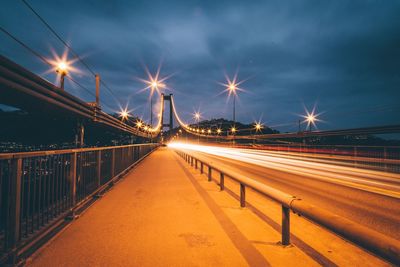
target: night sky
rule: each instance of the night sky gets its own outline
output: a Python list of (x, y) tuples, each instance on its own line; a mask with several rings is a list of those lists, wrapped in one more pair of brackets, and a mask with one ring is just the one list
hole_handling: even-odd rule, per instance
[[(286, 131), (295, 131), (301, 114), (315, 106), (322, 122), (318, 123), (318, 129), (333, 129), (398, 124), (400, 117), (400, 1), (167, 1), (136, 1), (30, 0), (29, 2), (43, 17), (104, 80), (118, 97), (118, 102), (103, 87), (101, 97), (104, 103), (116, 110), (129, 104), (129, 109), (133, 109), (133, 114), (149, 119), (149, 91), (139, 92), (144, 86), (137, 78), (146, 78), (145, 67), (154, 74), (161, 63), (161, 77), (172, 75), (166, 82), (170, 89), (165, 92), (174, 94), (178, 112), (186, 122), (193, 121), (192, 114), (199, 109), (204, 119), (225, 117), (232, 119), (232, 98), (228, 103), (226, 93), (220, 94), (224, 89), (225, 74), (232, 78), (237, 71), (239, 80), (246, 80), (240, 85), (246, 92), (239, 92), (237, 110), (237, 120), (248, 123), (260, 119), (269, 126)], [(20, 0), (1, 0), (0, 25), (47, 58), (52, 58), (52, 50), (61, 55), (66, 49)], [(47, 72), (50, 68), (0, 31), (0, 53), (52, 82), (56, 82), (56, 74)], [(77, 62), (72, 65), (82, 72), (70, 74), (83, 85), (94, 92), (94, 79), (81, 63)], [(93, 97), (67, 81), (66, 86), (67, 91), (88, 101), (93, 101)], [(111, 112), (110, 108), (103, 105), (105, 111)]]

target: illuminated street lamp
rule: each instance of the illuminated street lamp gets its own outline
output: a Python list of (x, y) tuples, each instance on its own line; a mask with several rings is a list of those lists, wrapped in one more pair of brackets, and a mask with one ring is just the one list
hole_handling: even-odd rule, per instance
[(227, 89), (229, 90), (229, 94), (233, 94), (233, 121), (235, 125), (235, 109), (236, 95), (237, 85), (234, 80), (233, 82), (229, 82), (228, 88)]
[(129, 115), (129, 112), (126, 110), (122, 110), (121, 112), (120, 110), (119, 117), (121, 117), (122, 122), (123, 121), (127, 119), (128, 119)]
[(143, 125), (142, 121), (138, 120), (136, 123), (137, 128), (139, 128), (140, 129)]
[(150, 99), (151, 97), (150, 110), (150, 115), (151, 117), (150, 124), (153, 125), (153, 111), (152, 113), (153, 107), (153, 94), (155, 90), (158, 91), (160, 85), (161, 85), (157, 80), (153, 80), (151, 83), (151, 94)]
[(65, 76), (67, 75), (69, 66), (68, 65), (66, 61), (60, 61), (57, 63), (56, 70), (56, 71), (59, 75), (60, 73), (60, 89), (63, 90), (64, 90), (64, 84)]
[(199, 123), (201, 116), (199, 112), (195, 112), (194, 117), (194, 118), (197, 123), (197, 128), (199, 128)]
[(315, 125), (316, 117), (313, 113), (309, 114), (308, 114), (306, 118), (306, 120), (309, 126), (309, 130), (311, 133), (312, 129), (312, 125)]
[(237, 130), (235, 129), (237, 128), (233, 127), (231, 129), (232, 134), (235, 134)]
[(217, 132), (218, 135), (221, 134), (222, 130), (219, 128), (218, 127)]
[(255, 128), (256, 132), (262, 131), (260, 130), (263, 128), (261, 124), (262, 123), (258, 123), (258, 121), (255, 125)]
[(207, 132), (209, 134), (213, 133), (212, 132), (211, 129), (208, 129)]

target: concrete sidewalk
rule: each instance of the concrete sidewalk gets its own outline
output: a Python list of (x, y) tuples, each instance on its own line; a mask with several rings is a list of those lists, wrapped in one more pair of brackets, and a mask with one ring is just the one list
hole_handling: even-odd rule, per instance
[(285, 248), (277, 244), (280, 234), (245, 208), (239, 208), (237, 201), (225, 192), (220, 192), (215, 184), (198, 182), (205, 179), (197, 176), (170, 149), (160, 148), (143, 161), (109, 192), (41, 250), (33, 256), (29, 265), (36, 266), (272, 266), (318, 266), (317, 262), (295, 246)]

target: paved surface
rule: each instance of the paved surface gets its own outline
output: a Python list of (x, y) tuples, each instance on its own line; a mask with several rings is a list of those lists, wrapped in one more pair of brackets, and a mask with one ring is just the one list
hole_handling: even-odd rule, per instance
[[(161, 148), (148, 157), (102, 198), (91, 207), (79, 218), (33, 256), (29, 264), (33, 266), (291, 266), (348, 265), (379, 266), (385, 264), (360, 250), (350, 246), (340, 239), (328, 233), (319, 233), (312, 224), (304, 225), (294, 222), (302, 228), (309, 228), (307, 238), (320, 250), (326, 250), (326, 243), (330, 245), (329, 251), (324, 255), (333, 255), (331, 260), (306, 246), (301, 248), (297, 246), (283, 247), (279, 245), (280, 235), (276, 228), (267, 223), (248, 208), (240, 208), (236, 199), (226, 192), (220, 192), (216, 184), (207, 182), (204, 176), (186, 164), (167, 148)], [(272, 218), (279, 221), (281, 207), (259, 202), (262, 208), (266, 208)], [(318, 242), (312, 236), (318, 236)]]

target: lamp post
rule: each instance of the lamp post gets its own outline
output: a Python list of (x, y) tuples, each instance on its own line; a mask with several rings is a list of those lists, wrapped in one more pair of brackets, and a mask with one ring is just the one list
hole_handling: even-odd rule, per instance
[(60, 74), (60, 89), (63, 90), (64, 90), (64, 84), (65, 76), (67, 75), (68, 71), (68, 65), (65, 61), (61, 61), (57, 63), (56, 70), (57, 73)]
[(309, 130), (311, 133), (312, 129), (312, 125), (315, 124), (316, 118), (316, 116), (315, 115), (311, 113), (312, 114), (308, 114), (306, 118), (307, 121), (309, 125)]
[[(196, 112), (194, 115), (195, 121), (197, 121), (197, 132), (199, 132), (199, 124), (200, 118), (201, 116), (199, 112)], [(198, 144), (199, 142), (200, 137), (198, 134)]]
[(228, 89), (231, 95), (232, 93), (233, 95), (233, 122), (235, 126), (235, 114), (236, 116), (235, 111), (236, 94), (237, 86), (235, 82), (231, 82), (233, 83), (229, 83), (228, 88)]

